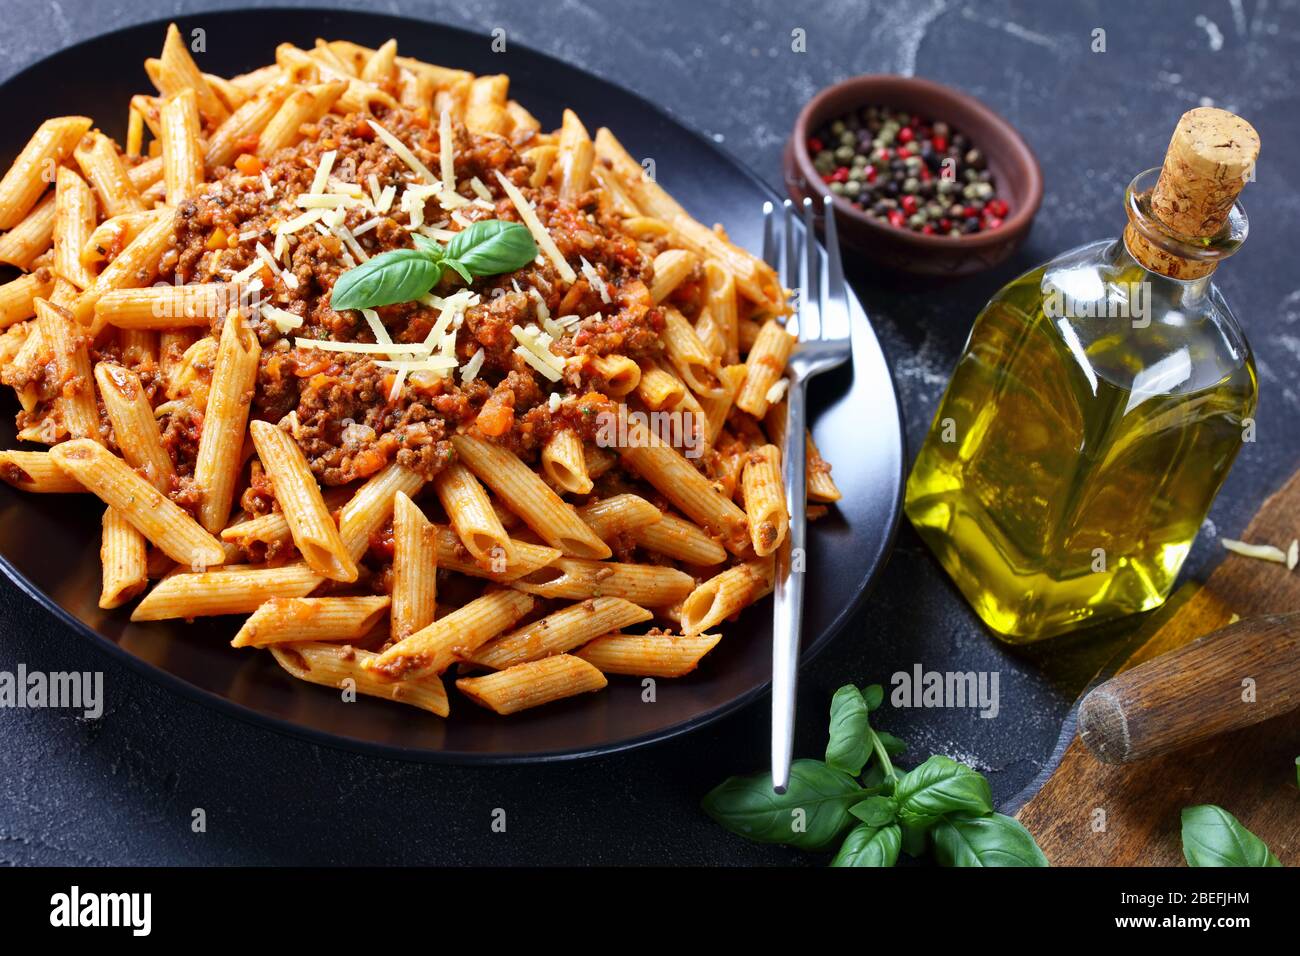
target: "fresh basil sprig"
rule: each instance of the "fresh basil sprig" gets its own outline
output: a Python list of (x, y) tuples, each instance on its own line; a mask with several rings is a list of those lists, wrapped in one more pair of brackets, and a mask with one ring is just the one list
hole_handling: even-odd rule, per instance
[(798, 760), (792, 765), (790, 786), (782, 796), (773, 793), (770, 773), (730, 778), (704, 797), (703, 810), (727, 829), (756, 842), (785, 844), (807, 850), (827, 849), (838, 836), (844, 837), (830, 865), (838, 867), (887, 867), (895, 865), (900, 853), (920, 857), (933, 837), (935, 859), (944, 866), (1048, 866), (1048, 862), (1026, 829), (1013, 819), (993, 813), (989, 783), (974, 770), (947, 757), (935, 755), (901, 776), (891, 761), (906, 749), (904, 741), (872, 727), (870, 714), (882, 705), (884, 694), (880, 684), (859, 688), (847, 684), (833, 695), (826, 761)]
[(441, 280), (445, 268), (454, 271), (468, 284), (475, 278), (512, 272), (530, 263), (537, 255), (536, 244), (527, 228), (521, 224), (499, 220), (481, 220), (456, 234), (446, 246), (422, 234), (413, 234), (415, 248), (394, 250), (380, 254), (341, 274), (335, 283), (331, 296), (331, 307), (337, 310), (372, 308), (414, 300), (427, 293)]
[(996, 813), (986, 816), (952, 815), (940, 820), (930, 832), (934, 845), (935, 856), (940, 865), (948, 867), (1041, 867), (1049, 865), (1046, 858), (1026, 828), (1013, 818)]
[(706, 795), (702, 805), (706, 813), (729, 830), (754, 842), (783, 844), (810, 850), (824, 849), (854, 822), (848, 808), (862, 798), (863, 791), (853, 778), (814, 760), (798, 760), (792, 763), (789, 786), (783, 795), (774, 792), (770, 773), (730, 778)]
[(1244, 826), (1230, 813), (1216, 805), (1199, 805), (1182, 809), (1181, 817), (1181, 832), (1184, 857), (1190, 867), (1280, 867), (1281, 863), (1264, 842)]

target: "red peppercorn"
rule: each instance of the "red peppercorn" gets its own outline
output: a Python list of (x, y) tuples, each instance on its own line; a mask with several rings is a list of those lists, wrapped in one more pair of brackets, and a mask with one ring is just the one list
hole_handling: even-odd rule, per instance
[(963, 214), (964, 218), (969, 218), (978, 217), (979, 211), (974, 206), (968, 205), (964, 207)]
[(911, 127), (904, 127), (898, 131), (897, 137), (899, 142), (904, 144), (912, 142), (915, 133)]
[(985, 228), (991, 229), (995, 229), (1001, 226), (1004, 220), (1002, 218), (992, 217), (985, 220)]
[(875, 166), (867, 166), (866, 168), (865, 179), (867, 183), (874, 183), (878, 175)]
[(820, 153), (824, 148), (822, 141), (816, 137), (811, 137), (808, 141), (808, 148), (811, 153)]
[(833, 174), (823, 174), (821, 177), (824, 183), (828, 184), (834, 181), (833, 178)]
[(909, 194), (903, 196), (901, 202), (903, 211), (908, 215), (912, 215), (916, 213), (918, 206), (916, 196)]
[(951, 220), (947, 218), (942, 218), (939, 222), (939, 228), (946, 233), (952, 228)]
[(936, 153), (941, 153), (946, 152), (948, 145), (946, 137), (940, 136), (935, 136), (932, 140), (932, 147)]
[(928, 224), (922, 227), (921, 232), (926, 235), (933, 235), (935, 232), (934, 227)]
[(888, 217), (890, 224), (901, 229), (904, 225), (905, 221), (903, 213), (899, 209), (889, 210)]
[(842, 183), (847, 181), (849, 176), (849, 167), (841, 166), (836, 169), (832, 175), (832, 179), (833, 181)]
[(986, 210), (996, 217), (1005, 217), (1008, 211), (1008, 206), (1004, 199), (996, 198), (989, 201), (986, 206)]

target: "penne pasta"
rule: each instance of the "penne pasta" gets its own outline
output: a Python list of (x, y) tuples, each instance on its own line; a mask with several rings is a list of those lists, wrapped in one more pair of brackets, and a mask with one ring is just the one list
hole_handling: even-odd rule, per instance
[(718, 397), (723, 391), (718, 378), (719, 363), (717, 358), (701, 341), (688, 321), (675, 309), (668, 307), (663, 310), (666, 324), (663, 341), (670, 362), (687, 385), (701, 397)]
[(94, 304), (95, 321), (122, 329), (143, 330), (171, 330), (186, 327), (207, 329), (217, 317), (228, 314), (229, 310), (241, 302), (241, 290), (237, 287), (222, 283), (200, 283), (189, 285), (161, 285), (144, 288), (125, 288), (107, 291)]
[(204, 178), (203, 148), (201, 141), (201, 124), (197, 96), (193, 88), (186, 88), (166, 98), (161, 111), (161, 134), (164, 179), (168, 206), (176, 206), (196, 193)]
[(461, 660), (478, 666), (501, 670), (517, 664), (567, 652), (597, 637), (652, 618), (651, 612), (619, 597), (597, 597), (563, 609), (501, 636), (494, 638), (476, 649), (460, 655)]
[(204, 156), (205, 167), (212, 169), (230, 165), (248, 142), (259, 137), (279, 110), (287, 94), (284, 88), (273, 87), (253, 98), (246, 101), (231, 113), (213, 132), (208, 140)]
[(35, 303), (36, 317), (43, 339), (53, 356), (53, 365), (61, 387), (56, 401), (62, 415), (63, 425), (69, 435), (75, 438), (88, 438), (101, 441), (99, 417), (89, 356), (89, 342), (81, 329), (64, 310), (43, 299), (36, 299)]
[(52, 243), (56, 212), (56, 200), (54, 195), (50, 194), (13, 228), (0, 235), (0, 263), (6, 263), (24, 270), (33, 269), (37, 259), (49, 250)]
[(683, 601), (681, 616), (681, 626), (684, 633), (690, 635), (700, 634), (715, 626), (771, 592), (774, 581), (774, 560), (771, 555), (737, 565), (712, 577), (695, 588)]
[(0, 285), (0, 329), (5, 329), (19, 322), (29, 319), (35, 315), (35, 299), (40, 298), (48, 298), (54, 289), (54, 280), (49, 270), (38, 270), (37, 272), (26, 274)]
[(367, 668), (377, 675), (390, 680), (406, 680), (443, 672), (460, 657), (465, 656), (512, 625), (533, 608), (535, 601), (531, 596), (512, 590), (501, 590), (486, 594), (439, 619), (388, 648), (367, 664)]
[(616, 633), (594, 639), (574, 654), (606, 674), (670, 678), (683, 676), (695, 670), (701, 658), (716, 646), (722, 637), (718, 634), (680, 635), (657, 633), (642, 635)]
[(481, 566), (489, 568), (504, 567), (514, 558), (511, 542), (484, 489), (472, 472), (461, 463), (453, 463), (442, 470), (434, 479), (434, 488), (446, 514), (464, 546)]
[(541, 660), (517, 665), (502, 671), (480, 677), (457, 679), (456, 687), (475, 702), (499, 714), (506, 715), (575, 695), (604, 688), (608, 683), (598, 669), (577, 657), (561, 654)]
[(265, 160), (277, 151), (292, 144), (300, 138), (300, 128), (305, 124), (317, 121), (326, 114), (347, 88), (347, 81), (334, 81), (300, 89), (288, 95), (264, 127), (258, 138), (258, 156)]
[(49, 452), (37, 451), (0, 450), (0, 478), (16, 488), (31, 493), (84, 493), (88, 489), (59, 466)]
[(193, 91), (196, 109), (210, 125), (217, 126), (226, 118), (229, 110), (213, 90), (193, 59), (176, 25), (172, 23), (168, 27), (162, 51), (158, 63), (158, 88), (160, 93), (169, 97), (185, 90)]
[(267, 422), (253, 421), (249, 427), (261, 463), (274, 485), (276, 500), (284, 514), (296, 547), (308, 565), (328, 579), (350, 583), (358, 578), (358, 567), (345, 547), (336, 524), (325, 504), (318, 485), (302, 452), (292, 437), (278, 427)]
[(404, 466), (394, 463), (378, 472), (364, 484), (341, 510), (338, 523), (339, 533), (348, 554), (354, 562), (359, 560), (369, 547), (370, 539), (391, 516), (396, 495), (399, 491), (413, 497), (425, 483), (422, 477)]
[(683, 599), (696, 585), (690, 575), (673, 568), (656, 565), (593, 561), (562, 557), (543, 568), (510, 583), (513, 588), (542, 597), (578, 600), (603, 596), (618, 597), (645, 607), (665, 607)]
[(50, 453), (56, 464), (107, 504), (114, 508), (152, 543), (178, 563), (195, 568), (215, 567), (224, 563), (226, 556), (222, 546), (177, 505), (147, 482), (125, 463), (96, 442), (86, 439), (75, 439), (56, 445)]
[(70, 116), (51, 119), (41, 124), (0, 181), (0, 230), (10, 230), (18, 226), (35, 206), (52, 181), (51, 175), (72, 153), (77, 143), (90, 128), (92, 121), (87, 117)]
[(302, 562), (278, 566), (234, 565), (204, 572), (176, 573), (164, 578), (143, 598), (131, 615), (132, 621), (144, 621), (251, 613), (273, 598), (304, 597), (326, 580)]
[(779, 450), (771, 444), (752, 450), (747, 456), (742, 478), (743, 496), (755, 553), (761, 557), (773, 554), (785, 539), (789, 525), (782, 479)]
[(767, 395), (783, 373), (796, 340), (775, 320), (768, 320), (762, 327), (746, 359), (746, 377), (735, 399), (736, 406), (757, 418), (762, 418), (766, 413), (770, 400)]
[(663, 514), (657, 507), (636, 495), (625, 493), (592, 502), (578, 509), (578, 514), (602, 540), (610, 543), (625, 535), (630, 535), (639, 530), (662, 520)]
[(109, 609), (120, 607), (138, 595), (147, 587), (148, 581), (145, 538), (131, 523), (112, 507), (108, 507), (103, 515), (101, 545), (102, 583), (99, 607)]
[(60, 167), (57, 172), (56, 185), (55, 220), (52, 238), (54, 255), (53, 268), (55, 274), (82, 290), (93, 284), (94, 277), (81, 261), (81, 250), (94, 231), (97, 221), (97, 204), (91, 188), (70, 167)]
[(294, 677), (324, 686), (382, 698), (416, 707), (446, 718), (449, 712), (449, 702), (441, 680), (433, 675), (409, 681), (391, 682), (378, 679), (365, 665), (376, 658), (374, 653), (349, 646), (310, 642), (273, 647), (271, 651), (279, 665)]
[(725, 548), (696, 525), (671, 514), (662, 514), (659, 521), (636, 529), (633, 533), (634, 542), (645, 549), (685, 563), (692, 566), (709, 566), (721, 563), (726, 560), (727, 553)]
[(342, 641), (358, 643), (371, 632), (391, 605), (387, 596), (365, 597), (271, 598), (259, 607), (247, 620), (230, 643), (234, 647), (264, 647), (283, 644)]
[(573, 510), (549, 488), (541, 478), (510, 452), (480, 439), (458, 434), (452, 441), (458, 455), (475, 475), (499, 495), (505, 504), (548, 544), (571, 556), (598, 559), (609, 557), (612, 552), (581, 520)]
[(92, 131), (82, 137), (74, 151), (74, 157), (83, 174), (93, 189), (106, 216), (111, 217), (145, 211), (145, 205), (122, 158), (111, 140), (100, 131)]
[(438, 558), (438, 533), (419, 507), (402, 491), (395, 495), (393, 521), (392, 605), (390, 617), (390, 634), (393, 641), (399, 641), (431, 624), (435, 620)]
[(587, 130), (573, 111), (566, 109), (563, 114), (556, 163), (558, 173), (560, 198), (573, 203), (588, 187), (595, 153), (593, 144)]
[(163, 446), (158, 423), (139, 376), (132, 369), (101, 361), (95, 368), (94, 373), (100, 396), (113, 429), (115, 441), (127, 462), (141, 473), (152, 486), (165, 493), (171, 489), (175, 474), (174, 463)]
[(202, 526), (213, 533), (219, 532), (228, 522), (237, 474), (241, 466), (240, 452), (249, 412), (250, 399), (257, 371), (261, 350), (257, 337), (245, 324), (239, 309), (232, 309), (225, 319), (217, 352), (194, 469), (194, 480), (202, 494), (198, 515)]
[(485, 566), (479, 563), (466, 549), (455, 531), (448, 527), (436, 526), (438, 564), (440, 568), (501, 583), (510, 582), (548, 566), (562, 556), (560, 550), (514, 539), (510, 539), (510, 551), (513, 555), (513, 559), (503, 564), (495, 560)]
[(747, 517), (731, 500), (718, 492), (710, 482), (683, 457), (643, 426), (636, 424), (629, 427), (628, 445), (619, 449), (624, 462), (644, 478), (689, 517), (702, 527), (720, 537), (725, 547), (734, 554), (743, 554), (748, 550)]
[(550, 483), (562, 493), (584, 495), (591, 492), (593, 484), (587, 473), (583, 444), (576, 432), (568, 428), (559, 428), (553, 431), (542, 450), (541, 463), (543, 472)]
[(689, 251), (678, 249), (669, 249), (656, 256), (653, 263), (654, 279), (651, 289), (651, 298), (657, 304), (663, 302), (692, 272), (698, 265), (698, 258)]

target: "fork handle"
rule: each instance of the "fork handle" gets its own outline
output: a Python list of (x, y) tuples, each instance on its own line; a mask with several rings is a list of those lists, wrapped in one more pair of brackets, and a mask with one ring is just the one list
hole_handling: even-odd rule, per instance
[(787, 395), (787, 417), (781, 452), (781, 463), (789, 525), (786, 543), (778, 553), (774, 591), (771, 762), (773, 788), (778, 793), (784, 793), (788, 785), (791, 766), (805, 576), (804, 572), (806, 523), (806, 381), (792, 377)]

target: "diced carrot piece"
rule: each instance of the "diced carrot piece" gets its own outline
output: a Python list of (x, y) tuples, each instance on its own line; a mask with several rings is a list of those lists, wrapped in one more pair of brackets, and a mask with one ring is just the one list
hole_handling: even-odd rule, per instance
[(262, 170), (262, 165), (260, 159), (251, 152), (246, 152), (238, 156), (235, 161), (235, 166), (238, 171), (244, 175), (249, 176), (258, 175)]

